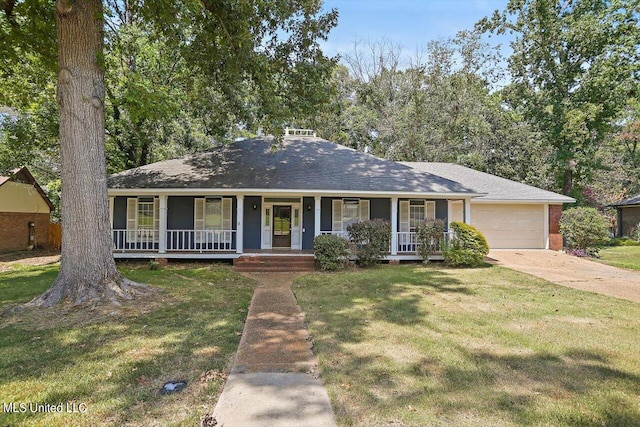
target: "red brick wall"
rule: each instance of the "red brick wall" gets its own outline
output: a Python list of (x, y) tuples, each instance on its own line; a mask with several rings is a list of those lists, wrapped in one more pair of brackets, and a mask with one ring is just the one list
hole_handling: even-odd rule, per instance
[(562, 212), (562, 205), (549, 205), (549, 249), (557, 251), (561, 250), (563, 247), (563, 241), (562, 237), (560, 233), (560, 227), (559, 223)]
[(29, 245), (34, 243), (29, 243), (29, 229), (28, 222), (35, 222), (35, 244), (40, 247), (48, 247), (49, 244), (48, 239), (50, 218), (49, 214), (43, 213), (36, 214), (34, 213), (16, 213), (0, 212), (0, 252), (5, 252), (21, 250), (26, 250)]

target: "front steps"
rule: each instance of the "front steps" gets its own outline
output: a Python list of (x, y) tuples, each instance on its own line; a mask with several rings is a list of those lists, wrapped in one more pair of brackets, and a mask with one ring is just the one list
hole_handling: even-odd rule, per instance
[(305, 271), (315, 271), (315, 259), (313, 255), (292, 256), (272, 255), (246, 255), (246, 254), (234, 259), (234, 269), (239, 272), (282, 272)]

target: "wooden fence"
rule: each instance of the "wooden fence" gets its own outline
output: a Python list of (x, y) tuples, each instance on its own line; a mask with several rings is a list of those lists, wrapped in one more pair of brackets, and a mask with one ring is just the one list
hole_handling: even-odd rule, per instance
[(53, 249), (59, 250), (61, 247), (61, 237), (62, 239), (61, 230), (61, 223), (50, 223), (49, 228), (49, 246)]

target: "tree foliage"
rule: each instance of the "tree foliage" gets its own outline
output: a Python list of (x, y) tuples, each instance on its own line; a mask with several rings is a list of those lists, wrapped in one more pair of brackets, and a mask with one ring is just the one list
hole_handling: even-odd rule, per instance
[[(26, 61), (39, 65), (45, 76), (57, 69), (58, 78), (57, 93), (61, 150), (63, 251), (60, 273), (54, 285), (36, 302), (48, 306), (68, 297), (76, 303), (106, 298), (113, 300), (129, 297), (136, 289), (118, 274), (111, 252), (112, 239), (108, 222), (105, 153), (105, 106), (110, 109), (112, 145), (118, 148), (123, 168), (151, 160), (154, 141), (167, 145), (170, 126), (180, 122), (182, 94), (190, 95), (191, 112), (199, 112), (201, 117), (216, 117), (203, 125), (207, 135), (228, 137), (230, 124), (251, 129), (261, 125), (268, 131), (281, 129), (285, 120), (311, 113), (325, 98), (324, 81), (334, 63), (321, 53), (318, 43), (336, 23), (337, 12), (321, 13), (319, 1), (257, 0), (243, 2), (185, 1), (56, 0), (12, 0), (0, 2), (0, 59), (3, 79), (10, 79), (19, 73)], [(26, 93), (45, 89), (47, 78), (20, 93), (21, 86), (3, 85), (0, 100), (17, 111), (18, 122), (23, 117), (29, 102)], [(218, 120), (215, 111), (206, 108), (220, 104), (227, 113)], [(105, 26), (111, 33), (109, 50), (103, 50)], [(109, 95), (105, 97), (105, 74), (109, 75)]]
[(340, 67), (334, 73), (332, 81), (336, 96), (327, 108), (321, 112), (317, 120), (320, 135), (328, 139), (393, 160), (455, 162), (497, 175), (549, 188), (547, 158), (551, 151), (540, 139), (518, 111), (505, 106), (495, 84), (502, 79), (497, 51), (481, 41), (478, 32), (463, 32), (453, 39), (431, 42), (424, 53), (406, 59), (400, 48), (386, 41), (363, 46), (356, 44), (352, 53), (344, 57), (348, 67)]
[(513, 107), (521, 110), (547, 143), (553, 147), (553, 167), (557, 184), (566, 195), (576, 194), (573, 184), (588, 181), (599, 165), (595, 161), (598, 148), (612, 130), (613, 123), (629, 97), (637, 95), (640, 72), (640, 27), (638, 23), (638, 4), (636, 0), (511, 0), (503, 12), (496, 11), (492, 17), (479, 22), (480, 29), (499, 33), (512, 32), (516, 37), (511, 46), (514, 52), (508, 60), (512, 81), (506, 98)]

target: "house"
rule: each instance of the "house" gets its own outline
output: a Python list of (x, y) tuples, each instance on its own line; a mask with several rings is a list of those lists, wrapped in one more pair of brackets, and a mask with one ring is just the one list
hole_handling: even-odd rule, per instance
[(54, 206), (26, 167), (13, 169), (8, 176), (0, 176), (0, 252), (5, 252), (30, 249), (37, 247), (44, 247), (48, 245), (50, 217), (50, 213)]
[[(280, 144), (267, 137), (235, 142), (212, 151), (152, 164), (111, 175), (108, 180), (115, 257), (204, 258), (235, 258), (252, 254), (312, 254), (314, 237), (321, 234), (346, 235), (348, 224), (369, 219), (383, 219), (391, 221), (392, 237), (389, 260), (417, 259), (415, 228), (427, 218), (440, 218), (446, 221), (460, 220), (473, 223), (473, 211), (476, 199), (491, 197), (495, 189), (489, 184), (486, 189), (477, 188), (472, 176), (466, 183), (448, 177), (438, 171), (421, 170), (431, 164), (404, 164), (383, 159), (317, 138), (310, 132), (297, 131), (295, 136), (288, 132)], [(506, 236), (502, 246), (554, 247), (547, 236), (555, 232), (556, 215), (548, 210), (574, 200), (506, 180), (521, 192), (521, 199), (498, 201), (494, 204), (535, 205), (542, 215), (530, 217), (541, 234), (531, 242)], [(501, 211), (505, 224), (519, 224), (509, 215), (521, 213), (516, 209)], [(444, 170), (454, 165), (441, 165)], [(504, 183), (504, 191), (511, 189)]]
[(624, 236), (629, 236), (632, 234), (633, 230), (640, 222), (640, 194), (636, 194), (636, 195), (626, 198), (611, 205), (617, 209), (617, 236), (621, 237)]

